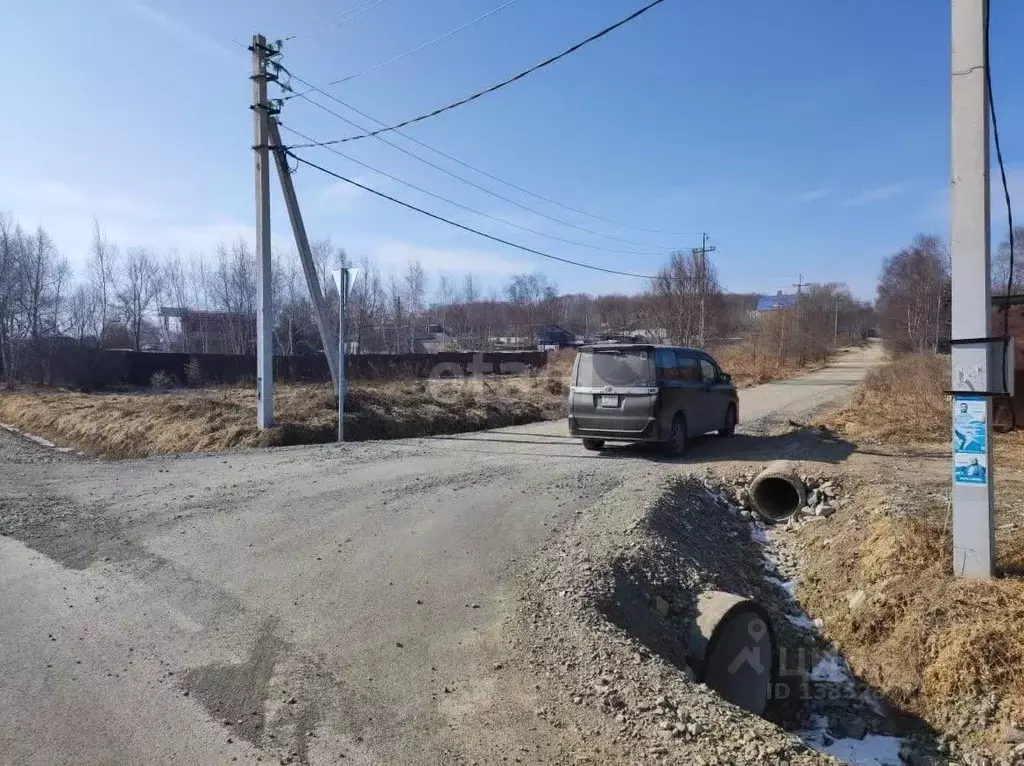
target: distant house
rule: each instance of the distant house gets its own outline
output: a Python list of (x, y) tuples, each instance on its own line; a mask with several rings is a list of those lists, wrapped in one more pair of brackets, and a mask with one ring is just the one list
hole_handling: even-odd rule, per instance
[(232, 312), (193, 310), (181, 307), (159, 307), (158, 315), (163, 331), (163, 345), (165, 352), (174, 350), (191, 353), (253, 353), (256, 339), (256, 316), (252, 314)]
[(786, 294), (779, 290), (775, 296), (763, 296), (759, 298), (756, 308), (757, 313), (777, 310), (794, 308), (797, 304), (798, 296), (794, 294)]
[(562, 348), (571, 347), (576, 345), (576, 335), (556, 325), (544, 325), (537, 328), (537, 345), (539, 349), (552, 348)]

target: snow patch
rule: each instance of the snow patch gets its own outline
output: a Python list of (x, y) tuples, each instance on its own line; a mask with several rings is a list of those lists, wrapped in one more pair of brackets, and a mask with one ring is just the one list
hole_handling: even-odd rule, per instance
[(784, 581), (776, 577), (768, 576), (764, 580), (779, 587), (789, 595), (790, 599), (795, 600), (795, 594), (797, 583), (795, 579), (793, 580)]
[(804, 613), (801, 613), (797, 615), (785, 615), (786, 617), (793, 626), (801, 629), (810, 630), (817, 630), (817, 624)]
[(814, 714), (811, 718), (811, 728), (798, 733), (810, 746), (853, 766), (900, 766), (902, 762), (899, 756), (902, 741), (897, 737), (872, 734), (868, 734), (862, 739), (848, 739), (831, 740), (830, 744), (825, 744), (827, 735), (828, 720), (826, 716)]
[[(793, 732), (811, 747), (854, 766), (901, 766), (900, 752), (903, 740), (898, 737), (866, 733), (863, 739), (848, 738), (836, 740), (828, 735), (828, 717), (820, 714), (812, 714), (810, 729)], [(822, 626), (822, 621), (811, 618), (800, 608), (795, 594), (797, 583), (796, 578), (786, 581), (774, 575), (778, 573), (780, 561), (774, 550), (772, 542), (760, 525), (752, 524), (751, 538), (762, 545), (763, 564), (767, 573), (764, 579), (785, 591), (796, 608), (796, 614), (784, 615), (796, 627), (817, 632)], [(850, 688), (855, 682), (849, 667), (839, 654), (832, 654), (818, 661), (808, 676), (810, 682), (838, 684)], [(858, 697), (879, 716), (885, 717), (885, 713), (877, 697), (868, 689), (864, 689)]]
[(816, 682), (825, 682), (838, 684), (842, 684), (851, 681), (850, 673), (845, 661), (839, 655), (830, 655), (820, 660), (811, 671), (809, 675), (809, 680)]
[(759, 525), (751, 526), (751, 538), (764, 546), (769, 546), (769, 539), (763, 529)]

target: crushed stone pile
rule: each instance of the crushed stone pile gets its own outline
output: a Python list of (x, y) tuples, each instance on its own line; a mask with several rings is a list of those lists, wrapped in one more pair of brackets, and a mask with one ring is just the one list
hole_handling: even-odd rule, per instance
[[(828, 520), (847, 502), (840, 479), (816, 475), (800, 474), (798, 479), (804, 485), (806, 501), (785, 524), (786, 531), (794, 531), (804, 524)], [(742, 517), (753, 520), (755, 514), (751, 497), (751, 486), (757, 476), (757, 472), (747, 472), (728, 479), (710, 475), (704, 478), (706, 486), (713, 491), (721, 495), (730, 503), (743, 509)]]
[[(612, 743), (634, 760), (668, 759), (689, 764), (766, 763), (812, 764), (834, 762), (766, 720), (732, 706), (703, 684), (697, 684), (685, 658), (697, 595), (706, 590), (721, 590), (754, 598), (773, 614), (798, 613), (785, 589), (766, 579), (763, 548), (751, 535), (751, 523), (723, 505), (699, 478), (685, 477), (662, 489), (642, 484), (621, 487), (578, 518), (566, 535), (551, 543), (528, 576), (521, 611), (530, 665), (556, 687), (553, 697), (571, 705), (596, 711), (612, 729)], [(781, 643), (810, 646), (814, 641), (783, 617), (775, 629)], [(542, 711), (546, 717), (559, 715), (554, 708)]]
[[(727, 481), (716, 476), (680, 476), (663, 486), (640, 482), (620, 486), (570, 523), (564, 534), (551, 541), (524, 579), (520, 610), (521, 639), (532, 674), (547, 683), (549, 704), (536, 713), (557, 727), (573, 722), (594, 738), (605, 737), (615, 757), (635, 762), (705, 764), (811, 764), (836, 762), (822, 751), (846, 742), (886, 746), (895, 762), (907, 762), (914, 749), (896, 737), (897, 731), (871, 694), (852, 674), (793, 598), (791, 579), (798, 565), (792, 554), (771, 547), (764, 528), (742, 503), (753, 474)], [(790, 658), (780, 669), (778, 693), (764, 719), (733, 706), (697, 680), (686, 658), (698, 595), (707, 590), (725, 591), (756, 600), (770, 613), (776, 640)], [(817, 490), (816, 502), (843, 503), (839, 481), (807, 476), (810, 496)], [(805, 512), (804, 518), (828, 519)]]

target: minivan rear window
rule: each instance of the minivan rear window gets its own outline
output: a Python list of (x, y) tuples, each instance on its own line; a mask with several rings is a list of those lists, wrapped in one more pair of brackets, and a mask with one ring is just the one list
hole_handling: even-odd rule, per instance
[(586, 387), (602, 387), (609, 386), (620, 387), (647, 386), (653, 377), (651, 354), (649, 349), (603, 349), (581, 351), (575, 385)]

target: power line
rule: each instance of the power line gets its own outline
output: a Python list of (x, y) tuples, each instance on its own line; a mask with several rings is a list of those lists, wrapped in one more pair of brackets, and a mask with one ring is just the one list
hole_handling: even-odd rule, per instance
[[(521, 225), (500, 217), (473, 208), (433, 192), (375, 167), (348, 155), (333, 147), (322, 147), (358, 165), (417, 191), (466, 211), (527, 232), (568, 244), (591, 249), (615, 253), (638, 255), (668, 255), (663, 251), (634, 251), (615, 248), (609, 248), (560, 237)], [(299, 131), (281, 123), (280, 127), (300, 137), (309, 140), (313, 139)]]
[[(466, 168), (542, 201), (552, 204), (572, 212), (619, 227), (661, 235), (684, 237), (700, 237), (700, 232), (679, 232), (635, 226), (590, 213), (526, 189), (485, 170), (474, 166), (399, 130), (393, 131), (411, 142)], [(367, 129), (308, 97), (308, 93), (315, 92), (330, 99), (361, 116), (381, 126), (385, 126), (384, 122), (362, 111), (327, 91), (314, 85), (281, 66), (290, 78), (306, 86), (309, 90), (293, 95), (300, 97), (358, 129), (363, 131)], [(511, 201), (456, 175), (444, 168), (430, 162), (400, 146), (376, 135), (377, 139), (456, 178), (507, 201)], [(530, 211), (585, 232), (630, 244), (645, 245), (645, 243), (635, 242), (585, 228), (553, 218), (530, 208), (523, 208)], [(325, 142), (317, 142), (318, 147)], [(519, 203), (511, 202), (521, 207)]]
[[(1003, 392), (1009, 392), (1008, 371), (1006, 361), (1012, 339), (1009, 332), (1010, 297), (1012, 293), (1015, 252), (1015, 241), (1011, 199), (1001, 147), (992, 82), (989, 57), (990, 39), (990, 3), (986, 3), (984, 18), (985, 34), (984, 57), (984, 69), (992, 126), (993, 137), (1000, 174), (1006, 208), (1009, 231), (1008, 236), (1010, 249), (1006, 293), (1006, 300), (1003, 307)], [(1011, 418), (1010, 430), (1016, 429), (1016, 412), (1011, 400), (1009, 407)]]
[(558, 256), (523, 245), (489, 234), (423, 209), (327, 169), (295, 154), (291, 149), (285, 148), (286, 153), (300, 163), (382, 198), (441, 222), (462, 230), (510, 247), (555, 261), (582, 268), (615, 275), (653, 280), (662, 278), (657, 275), (652, 275), (629, 272), (606, 268)]
[(387, 0), (363, 0), (332, 19), (325, 22), (324, 28), (313, 34), (298, 41), (298, 44), (309, 42), (314, 39), (344, 24), (352, 21), (369, 11), (374, 9), (385, 2)]
[[(596, 236), (632, 245), (644, 247), (655, 247), (647, 243), (625, 239), (577, 225), (545, 213), (485, 187), (419, 155), (381, 136), (375, 136), (376, 139), (429, 166), (471, 187), (528, 212), (542, 217), (564, 226)], [(362, 129), (360, 125), (304, 95), (303, 99), (352, 126)], [(655, 254), (648, 251), (641, 253), (619, 249), (597, 248), (615, 252), (638, 254)], [(336, 150), (334, 146), (320, 146), (330, 151)], [(660, 248), (667, 253), (673, 248)], [(561, 241), (573, 242), (565, 239)], [(291, 128), (286, 128), (295, 133)], [(282, 122), (282, 127), (286, 127)]]
[(453, 29), (418, 46), (405, 51), (388, 59), (339, 79), (329, 82), (326, 87), (330, 87), (344, 83), (389, 65), (425, 49), (484, 20), (512, 4), (517, 0), (507, 0), (503, 4)]
[(425, 120), (461, 106), (504, 87), (567, 56), (591, 42), (595, 41), (643, 14), (665, 0), (652, 0), (648, 4), (624, 18), (565, 50), (513, 76), (464, 98), (415, 117), (403, 121), (393, 126), (387, 126), (371, 132), (347, 137), (317, 144), (298, 145), (292, 148), (308, 148), (321, 145), (332, 145), (365, 138), (381, 133), (395, 130)]

